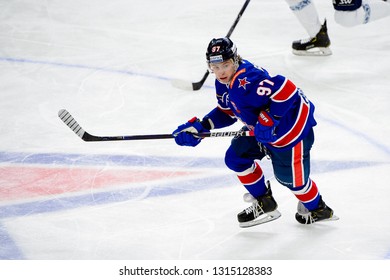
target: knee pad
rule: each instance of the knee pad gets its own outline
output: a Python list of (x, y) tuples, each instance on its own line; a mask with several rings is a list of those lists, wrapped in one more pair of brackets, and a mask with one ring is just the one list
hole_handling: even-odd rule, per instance
[(266, 155), (260, 148), (257, 141), (256, 141), (255, 137), (238, 137), (233, 139), (230, 146), (226, 152), (225, 157), (225, 163), (228, 168), (236, 172), (241, 172), (251, 167), (253, 164), (254, 159), (261, 159)]
[(252, 166), (253, 162), (252, 160), (247, 160), (246, 158), (242, 157), (230, 146), (225, 155), (225, 165), (230, 169), (236, 172), (241, 172)]

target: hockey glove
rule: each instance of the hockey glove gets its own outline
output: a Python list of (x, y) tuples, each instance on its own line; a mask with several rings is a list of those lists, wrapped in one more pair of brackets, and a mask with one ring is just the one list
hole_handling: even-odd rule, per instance
[(279, 123), (279, 121), (272, 117), (269, 113), (265, 111), (261, 111), (258, 118), (258, 122), (256, 123), (254, 133), (256, 138), (258, 142), (265, 143), (274, 142), (277, 138), (275, 134), (275, 129), (276, 127)]
[(181, 146), (190, 146), (194, 147), (196, 146), (201, 142), (202, 138), (195, 136), (194, 133), (209, 132), (209, 130), (205, 129), (200, 122), (198, 118), (194, 117), (186, 123), (181, 125), (172, 133), (175, 138), (174, 138), (176, 143)]

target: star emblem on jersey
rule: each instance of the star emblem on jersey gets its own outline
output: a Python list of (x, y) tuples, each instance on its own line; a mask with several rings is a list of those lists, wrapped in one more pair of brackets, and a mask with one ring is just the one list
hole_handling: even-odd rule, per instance
[(239, 87), (238, 85), (239, 88), (242, 87), (246, 90), (246, 85), (251, 83), (248, 81), (247, 82), (247, 77), (242, 78), (244, 79), (238, 79), (239, 83)]

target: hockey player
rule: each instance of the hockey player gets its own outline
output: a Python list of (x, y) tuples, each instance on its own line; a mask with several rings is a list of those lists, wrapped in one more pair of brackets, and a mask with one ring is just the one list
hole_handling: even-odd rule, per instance
[(333, 5), (335, 10), (334, 17), (336, 22), (341, 25), (347, 27), (352, 27), (358, 25), (364, 24), (386, 17), (390, 15), (390, 3), (385, 0), (333, 0)]
[(242, 129), (253, 133), (254, 137), (246, 136), (234, 137), (225, 155), (225, 162), (228, 168), (235, 172), (239, 180), (250, 194), (244, 194), (244, 199), (253, 204), (238, 214), (238, 222), (241, 227), (252, 226), (276, 219), (280, 216), (277, 203), (273, 197), (269, 181), (265, 180), (259, 161), (266, 157), (271, 159), (275, 176), (279, 183), (289, 188), (299, 201), (295, 220), (302, 224), (311, 224), (315, 222), (338, 218), (333, 215), (333, 210), (326, 205), (322, 198), (314, 181), (309, 177), (310, 169), (310, 150), (314, 141), (314, 135), (313, 128), (316, 124), (313, 114), (314, 106), (294, 83), (281, 75), (271, 76), (265, 69), (257, 67), (250, 62), (241, 58), (237, 53), (236, 45), (229, 38), (219, 38), (210, 40), (206, 54), (207, 61), (210, 71), (216, 75), (215, 86), (216, 90), (217, 106), (213, 109), (201, 120), (196, 117), (181, 125), (173, 133), (177, 144), (183, 146), (196, 146), (203, 140), (193, 134), (204, 132), (229, 126), (239, 120), (245, 125)]
[[(327, 32), (326, 19), (321, 26), (317, 10), (312, 0), (286, 0), (289, 6), (309, 35), (308, 39), (294, 41), (292, 45), (292, 50), (295, 55), (331, 55), (330, 45), (331, 43)], [(388, 16), (390, 15), (390, 3), (386, 0), (332, 0), (334, 9), (335, 11), (334, 16), (336, 23), (346, 27), (350, 27), (371, 22)]]

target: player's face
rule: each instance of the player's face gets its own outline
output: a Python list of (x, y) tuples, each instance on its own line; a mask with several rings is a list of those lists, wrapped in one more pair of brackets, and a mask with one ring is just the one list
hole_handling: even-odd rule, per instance
[(227, 84), (230, 82), (234, 75), (236, 70), (236, 68), (232, 59), (223, 62), (217, 63), (211, 63), (210, 66), (211, 71), (215, 74), (216, 78), (222, 83)]

